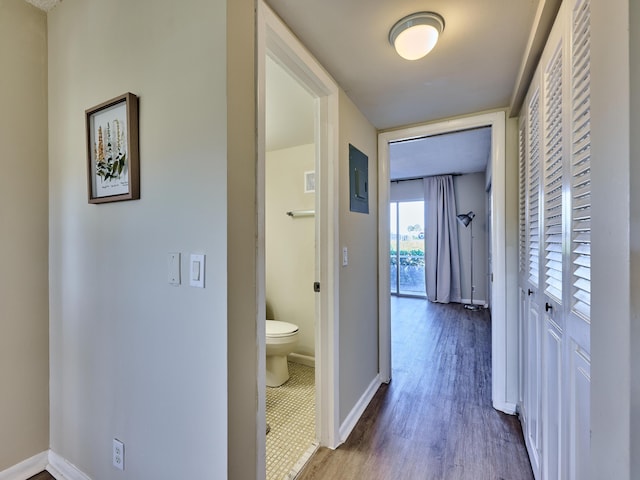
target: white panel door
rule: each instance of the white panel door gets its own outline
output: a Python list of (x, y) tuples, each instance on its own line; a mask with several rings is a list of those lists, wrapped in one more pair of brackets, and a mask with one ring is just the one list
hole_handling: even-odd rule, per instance
[(558, 327), (549, 316), (545, 315), (544, 330), (544, 351), (543, 390), (543, 459), (542, 463), (543, 473), (542, 478), (550, 480), (563, 478), (561, 474), (563, 467), (562, 463), (563, 457), (562, 432), (563, 376), (562, 372), (563, 368), (562, 357), (563, 353), (562, 336)]
[(590, 161), (591, 157), (590, 100), (590, 0), (574, 0), (571, 11), (571, 71), (571, 107), (570, 130), (571, 147), (569, 196), (571, 204), (568, 228), (570, 234), (569, 245), (569, 276), (567, 288), (566, 337), (567, 336), (569, 372), (567, 435), (566, 453), (568, 460), (566, 467), (566, 478), (578, 480), (587, 477), (590, 454), (590, 281), (591, 251), (590, 247), (591, 229), (591, 180)]
[(568, 422), (568, 473), (567, 477), (571, 480), (581, 480), (589, 477), (590, 447), (590, 362), (588, 354), (578, 345), (572, 341), (570, 357), (569, 415)]
[(538, 479), (540, 478), (542, 454), (542, 430), (541, 426), (543, 405), (541, 391), (542, 393), (542, 335), (543, 329), (537, 303), (529, 298), (528, 305), (526, 354), (528, 359), (526, 373), (526, 389), (525, 396), (527, 417), (525, 423), (525, 438), (534, 475)]
[(520, 235), (519, 243), (520, 255), (519, 265), (522, 306), (521, 330), (523, 335), (522, 371), (523, 379), (523, 396), (521, 411), (524, 436), (534, 474), (537, 479), (541, 478), (542, 432), (541, 428), (542, 408), (541, 393), (542, 338), (541, 317), (539, 313), (539, 305), (542, 298), (539, 292), (540, 281), (541, 189), (541, 118), (539, 81), (534, 80), (526, 99), (521, 117), (520, 134)]
[(541, 238), (542, 246), (540, 279), (543, 292), (540, 306), (544, 324), (542, 362), (542, 389), (543, 395), (542, 418), (542, 479), (558, 480), (563, 478), (563, 415), (565, 398), (564, 387), (563, 337), (565, 324), (564, 319), (565, 269), (566, 261), (563, 248), (566, 242), (565, 164), (567, 144), (566, 129), (566, 107), (565, 102), (567, 90), (565, 39), (563, 22), (556, 22), (548, 41), (541, 63), (543, 78), (541, 86), (542, 94), (541, 111), (543, 128), (542, 133), (542, 212), (543, 216)]

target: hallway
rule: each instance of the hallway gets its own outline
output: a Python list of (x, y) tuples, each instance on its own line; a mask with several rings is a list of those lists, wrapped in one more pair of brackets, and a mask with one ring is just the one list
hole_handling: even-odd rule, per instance
[(489, 312), (469, 312), (458, 304), (434, 304), (421, 299), (391, 297), (392, 334), (392, 382), (380, 388), (346, 442), (334, 451), (320, 448), (298, 478), (299, 480), (344, 479), (392, 480), (405, 479), (529, 480), (533, 478), (518, 418), (500, 413), (491, 407), (491, 334)]

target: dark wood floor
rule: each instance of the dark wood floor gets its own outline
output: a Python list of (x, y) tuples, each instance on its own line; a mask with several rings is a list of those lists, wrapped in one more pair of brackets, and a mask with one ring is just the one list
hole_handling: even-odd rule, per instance
[(43, 472), (37, 474), (29, 478), (28, 480), (55, 480), (55, 478), (48, 472), (47, 471), (43, 471)]
[(342, 479), (392, 480), (407, 479), (532, 480), (533, 476), (517, 418), (497, 412), (491, 407), (491, 372), (490, 367), (491, 343), (490, 320), (488, 312), (469, 312), (459, 304), (440, 305), (417, 299), (392, 297), (392, 382), (380, 388), (346, 442), (334, 451), (324, 448), (319, 449), (299, 476), (297, 480)]

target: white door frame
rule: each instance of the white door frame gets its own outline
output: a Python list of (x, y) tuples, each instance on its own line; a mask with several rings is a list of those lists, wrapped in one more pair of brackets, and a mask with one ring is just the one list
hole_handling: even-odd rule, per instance
[[(316, 362), (316, 436), (320, 445), (334, 448), (339, 444), (338, 391), (338, 326), (339, 288), (335, 258), (338, 251), (338, 206), (337, 201), (339, 148), (338, 143), (338, 86), (330, 76), (267, 5), (258, 0), (257, 68), (258, 102), (257, 108), (258, 164), (257, 173), (258, 207), (258, 264), (261, 271), (257, 289), (258, 305), (265, 305), (264, 199), (265, 189), (265, 60), (267, 55), (279, 64), (315, 98), (316, 198), (316, 279), (322, 286), (316, 302), (315, 352)], [(263, 373), (258, 382), (259, 393), (258, 404), (258, 426), (263, 422), (266, 414), (264, 400), (265, 382)], [(258, 429), (258, 446), (266, 443), (264, 432)], [(264, 329), (258, 332), (259, 345), (264, 345), (265, 334)], [(259, 372), (265, 372), (261, 366)]]
[(515, 412), (516, 399), (508, 399), (508, 384), (512, 381), (507, 371), (507, 351), (510, 344), (511, 329), (507, 326), (507, 280), (506, 209), (506, 134), (505, 113), (500, 111), (380, 133), (378, 139), (379, 166), (378, 170), (379, 184), (379, 274), (379, 310), (380, 314), (379, 331), (380, 376), (382, 380), (388, 382), (391, 378), (391, 339), (389, 265), (389, 187), (390, 183), (389, 166), (389, 143), (468, 129), (488, 126), (492, 127), (491, 143), (492, 147), (490, 168), (492, 189), (491, 196), (493, 205), (490, 246), (493, 253), (493, 281), (491, 299), (492, 319), (492, 400), (494, 408), (511, 414)]

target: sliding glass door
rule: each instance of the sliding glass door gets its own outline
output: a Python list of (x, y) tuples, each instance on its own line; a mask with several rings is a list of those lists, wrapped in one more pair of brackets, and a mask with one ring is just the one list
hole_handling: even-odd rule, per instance
[(424, 201), (411, 201), (409, 202), (391, 202), (390, 207), (390, 275), (391, 293), (396, 295), (417, 296), (426, 297), (425, 287), (424, 236)]

